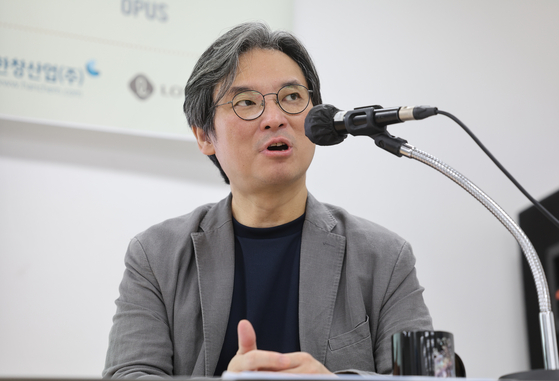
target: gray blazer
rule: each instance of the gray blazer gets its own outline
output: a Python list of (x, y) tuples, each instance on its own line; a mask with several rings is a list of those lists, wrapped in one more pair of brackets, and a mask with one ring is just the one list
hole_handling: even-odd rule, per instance
[[(228, 322), (234, 279), (234, 237), (231, 213), (231, 196), (216, 204), (205, 205), (184, 216), (168, 220), (152, 227), (132, 239), (125, 258), (126, 268), (120, 288), (103, 377), (162, 375), (212, 376), (218, 361)], [(392, 369), (391, 350), (391, 335), (402, 330), (432, 329), (430, 316), (422, 298), (423, 289), (416, 278), (415, 261), (409, 244), (393, 233), (374, 223), (351, 215), (341, 208), (320, 203), (309, 193), (301, 243), (299, 301), (299, 326), (301, 350), (309, 353), (331, 371), (356, 370), (366, 372), (390, 373)]]

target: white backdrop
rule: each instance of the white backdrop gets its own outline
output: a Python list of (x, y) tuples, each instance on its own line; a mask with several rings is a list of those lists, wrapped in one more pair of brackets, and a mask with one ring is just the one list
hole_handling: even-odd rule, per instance
[[(0, 130), (0, 376), (100, 376), (128, 239), (158, 221), (185, 213), (201, 203), (215, 201), (229, 192), (210, 163), (191, 142), (2, 120)], [(372, 104), (388, 106), (429, 104), (450, 112), (462, 119), (536, 198), (542, 198), (559, 188), (558, 159), (554, 148), (559, 134), (553, 112), (559, 102), (558, 2), (552, 1), (367, 1), (295, 0), (293, 29), (309, 48), (321, 75), (324, 101), (343, 109)], [(320, 200), (334, 203), (398, 232), (412, 243), (418, 260), (418, 272), (437, 329), (451, 331), (470, 377), (494, 377), (528, 368), (519, 249), (511, 236), (485, 209), (451, 181), (422, 164), (380, 151), (369, 138), (350, 138), (336, 147), (319, 147), (308, 177), (309, 190)], [(481, 187), (514, 217), (529, 204), (459, 127), (441, 115), (421, 122), (412, 122), (392, 127), (390, 131), (453, 166)]]

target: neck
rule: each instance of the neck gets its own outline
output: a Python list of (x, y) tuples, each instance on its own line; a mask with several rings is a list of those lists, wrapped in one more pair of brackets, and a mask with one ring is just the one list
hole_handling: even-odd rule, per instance
[(305, 184), (304, 186), (293, 189), (268, 190), (257, 193), (248, 194), (238, 191), (232, 185), (231, 189), (233, 197), (232, 200), (232, 214), (237, 221), (245, 226), (262, 228), (278, 226), (294, 220), (299, 217), (305, 212), (307, 196), (307, 190)]

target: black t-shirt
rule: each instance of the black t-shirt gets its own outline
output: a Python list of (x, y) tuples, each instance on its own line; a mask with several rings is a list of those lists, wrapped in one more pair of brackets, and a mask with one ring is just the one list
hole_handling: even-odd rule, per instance
[(280, 226), (268, 228), (253, 228), (242, 225), (233, 219), (235, 238), (235, 268), (233, 297), (225, 339), (215, 373), (216, 376), (220, 376), (238, 350), (237, 324), (241, 319), (248, 319), (255, 329), (258, 349), (269, 350), (284, 353), (300, 351), (298, 320), (299, 263), (303, 223), (305, 219), (304, 215), (295, 220)]

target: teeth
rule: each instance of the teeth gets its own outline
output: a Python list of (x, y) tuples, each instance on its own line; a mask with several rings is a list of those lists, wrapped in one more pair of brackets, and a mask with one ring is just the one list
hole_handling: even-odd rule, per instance
[(267, 149), (273, 151), (281, 151), (288, 150), (288, 145), (284, 143), (280, 142), (278, 143), (274, 143), (268, 146)]

